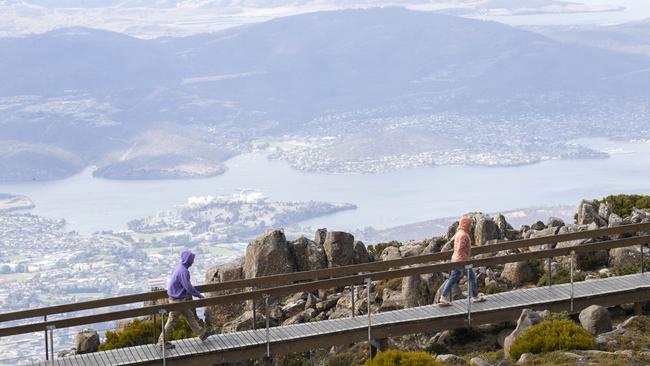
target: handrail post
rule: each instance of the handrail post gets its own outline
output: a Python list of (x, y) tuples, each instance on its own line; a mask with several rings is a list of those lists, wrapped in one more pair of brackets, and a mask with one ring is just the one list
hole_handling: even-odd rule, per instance
[(467, 302), (467, 323), (468, 327), (471, 327), (471, 301), (472, 297), (471, 288), (470, 271), (472, 271), (473, 266), (474, 265), (470, 264), (465, 266), (467, 277), (467, 287), (468, 291)]
[(552, 286), (552, 257), (549, 257), (548, 260), (548, 267), (547, 272), (548, 270), (547, 278), (548, 284), (547, 282), (548, 287)]
[(370, 277), (368, 277), (367, 279), (366, 277), (367, 289), (367, 310), (368, 330), (368, 334), (369, 354), (370, 358), (373, 358), (373, 347), (372, 330), (371, 309), (371, 305), (370, 301), (371, 297), (371, 284), (372, 282)]
[[(45, 357), (46, 361), (49, 361), (49, 351), (48, 338), (48, 334), (47, 330), (44, 331), (45, 349)], [(44, 315), (44, 322), (47, 322), (47, 315)]]
[(254, 298), (252, 300), (252, 329), (255, 330), (256, 330), (256, 302)]
[(266, 356), (269, 361), (271, 357), (270, 348), (270, 333), (269, 312), (269, 295), (264, 293), (263, 297), (264, 297), (266, 324), (266, 329), (265, 333), (266, 341)]
[(640, 254), (641, 262), (640, 264), (641, 274), (644, 274), (645, 270), (644, 257), (644, 246), (643, 242), (640, 246)]
[(49, 330), (49, 334), (50, 340), (49, 340), (51, 356), (50, 357), (50, 361), (53, 366), (55, 362), (54, 351), (54, 346), (53, 335), (55, 327), (54, 325), (49, 325), (48, 327), (47, 325), (47, 330)]
[(351, 288), (351, 317), (354, 318), (355, 316), (355, 285), (352, 285)]
[(167, 344), (165, 329), (165, 324), (164, 315), (168, 312), (164, 309), (160, 309), (159, 312), (161, 320), (161, 325), (162, 345), (161, 350), (162, 348), (162, 356), (163, 366), (166, 366), (166, 342)]
[(571, 251), (570, 268), (570, 312), (573, 313), (574, 311), (574, 267), (575, 255), (575, 251)]

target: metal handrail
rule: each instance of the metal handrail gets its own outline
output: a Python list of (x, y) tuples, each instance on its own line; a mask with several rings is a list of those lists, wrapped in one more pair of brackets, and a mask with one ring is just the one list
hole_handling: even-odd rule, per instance
[[(598, 242), (572, 247), (547, 249), (495, 257), (417, 266), (334, 278), (267, 288), (171, 304), (160, 304), (139, 308), (43, 322), (4, 328), (0, 328), (0, 337), (42, 331), (49, 326), (55, 326), (56, 329), (148, 315), (156, 313), (162, 309), (169, 311), (176, 311), (189, 308), (195, 308), (255, 299), (262, 299), (266, 296), (276, 297), (303, 291), (310, 291), (352, 285), (362, 284), (367, 277), (372, 276), (373, 280), (386, 280), (394, 278), (406, 277), (425, 273), (446, 272), (452, 269), (462, 269), (469, 265), (477, 267), (569, 255), (573, 252), (580, 253), (646, 244), (650, 241), (650, 236), (645, 235), (628, 238)], [(545, 243), (553, 242), (555, 237), (547, 237)]]
[[(378, 262), (344, 266), (332, 268), (282, 274), (208, 284), (196, 286), (197, 290), (203, 292), (244, 289), (255, 287), (260, 288), (292, 283), (300, 281), (314, 281), (324, 279), (340, 277), (363, 272), (371, 273), (409, 265), (421, 264), (451, 259), (452, 251), (434, 253)], [(74, 303), (65, 304), (0, 314), (0, 323), (5, 322), (57, 314), (115, 306), (147, 301), (152, 301), (167, 298), (167, 292), (163, 290)], [(601, 237), (616, 234), (620, 234), (650, 230), (650, 223), (635, 224), (542, 237), (509, 241), (499, 241), (492, 244), (472, 247), (472, 255), (493, 253), (506, 250), (517, 249), (574, 240)]]

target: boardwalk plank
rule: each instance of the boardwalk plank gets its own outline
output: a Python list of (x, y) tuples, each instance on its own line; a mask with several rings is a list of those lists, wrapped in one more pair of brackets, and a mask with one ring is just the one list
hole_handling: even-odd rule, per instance
[[(524, 307), (536, 304), (558, 303), (569, 304), (571, 284), (563, 284), (549, 287), (522, 289), (490, 295), (484, 303), (472, 304), (472, 314)], [(167, 351), (168, 357), (177, 359), (192, 357), (192, 355), (244, 349), (266, 344), (266, 329), (262, 329), (216, 335), (209, 338), (205, 343), (195, 338), (175, 341), (177, 349)], [(330, 335), (362, 329), (367, 326), (367, 315), (354, 317), (275, 327), (270, 328), (271, 343), (292, 342), (302, 338), (316, 338), (323, 335)], [(157, 346), (147, 345), (85, 355), (79, 355), (57, 360), (56, 364), (68, 366), (79, 366), (130, 365), (142, 362), (161, 359), (161, 352)], [(468, 299), (454, 301), (450, 307), (441, 308), (436, 305), (424, 306), (381, 313), (372, 314), (372, 327), (395, 324), (408, 324), (419, 320), (438, 319), (454, 316), (466, 316)], [(576, 300), (617, 294), (641, 288), (650, 288), (650, 274), (644, 275), (639, 274), (620, 277), (613, 277), (574, 283), (574, 295)], [(46, 362), (35, 362), (34, 365), (47, 366)]]

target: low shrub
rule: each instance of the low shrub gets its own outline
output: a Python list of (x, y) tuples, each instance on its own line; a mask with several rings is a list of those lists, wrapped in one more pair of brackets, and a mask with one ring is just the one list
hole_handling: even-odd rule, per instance
[(358, 358), (355, 354), (351, 353), (341, 353), (334, 355), (330, 356), (323, 362), (323, 366), (350, 366), (359, 364)]
[(536, 354), (564, 350), (581, 350), (592, 349), (594, 346), (594, 338), (589, 332), (571, 320), (550, 320), (535, 325), (531, 327), (519, 338), (517, 338), (510, 349), (510, 357), (516, 361), (523, 353), (529, 353)]
[[(559, 284), (570, 283), (570, 270), (563, 267), (559, 267), (553, 275), (551, 280), (553, 285)], [(537, 286), (546, 286), (547, 282), (548, 272), (544, 272), (546, 273), (540, 277), (537, 283)], [(585, 274), (581, 273), (574, 273), (574, 282), (579, 282), (585, 280)]]
[[(622, 276), (626, 275), (639, 273), (641, 269), (640, 266), (640, 259), (636, 260), (633, 259), (624, 264), (619, 266), (615, 266), (611, 268), (611, 272), (616, 276)], [(650, 260), (646, 257), (644, 260), (644, 265), (646, 269), (650, 268)]]
[(367, 361), (363, 366), (443, 366), (443, 364), (435, 359), (429, 354), (425, 352), (405, 352), (397, 350), (389, 350), (378, 353), (375, 358)]
[(650, 209), (650, 196), (644, 195), (629, 195), (622, 194), (618, 195), (611, 195), (604, 198), (599, 201), (603, 202), (607, 202), (611, 204), (614, 212), (621, 217), (629, 216), (632, 212), (632, 208), (636, 207), (640, 209)]
[[(160, 319), (156, 320), (155, 328), (152, 320), (135, 319), (128, 324), (123, 331), (107, 331), (105, 335), (106, 341), (99, 345), (99, 350), (104, 351), (114, 349), (156, 343), (161, 330), (162, 325)], [(186, 320), (181, 316), (178, 322), (178, 326), (172, 331), (171, 335), (167, 335), (169, 340), (174, 340), (195, 337), (195, 336)], [(156, 331), (156, 339), (154, 339), (154, 328)]]
[(382, 294), (384, 289), (387, 288), (396, 291), (400, 291), (401, 289), (402, 282), (402, 278), (395, 278), (388, 280), (384, 281), (380, 281), (375, 287), (376, 290), (375, 290), (378, 294)]

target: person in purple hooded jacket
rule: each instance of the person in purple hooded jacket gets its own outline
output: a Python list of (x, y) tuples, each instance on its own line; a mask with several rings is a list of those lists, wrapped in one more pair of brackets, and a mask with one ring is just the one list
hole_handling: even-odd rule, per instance
[[(183, 251), (181, 254), (181, 262), (174, 270), (170, 279), (167, 291), (169, 298), (169, 303), (177, 303), (185, 301), (191, 301), (193, 297), (204, 298), (202, 294), (195, 289), (190, 280), (190, 274), (188, 268), (193, 264), (195, 256), (191, 251)], [(179, 316), (183, 315), (194, 333), (198, 334), (202, 341), (212, 334), (204, 329), (199, 323), (192, 310), (190, 308), (177, 311), (170, 311), (168, 319), (165, 325), (165, 334), (169, 335), (177, 324)], [(169, 341), (164, 343), (162, 333), (159, 338), (158, 343), (166, 348), (175, 348)]]

